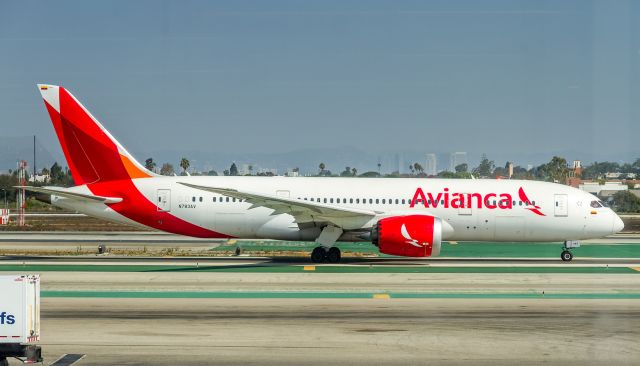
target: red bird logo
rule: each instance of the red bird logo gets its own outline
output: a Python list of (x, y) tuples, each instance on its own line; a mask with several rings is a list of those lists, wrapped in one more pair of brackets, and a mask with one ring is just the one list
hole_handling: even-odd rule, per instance
[(522, 187), (520, 187), (518, 193), (520, 200), (524, 202), (529, 207), (525, 207), (525, 209), (529, 210), (534, 213), (540, 216), (547, 216), (544, 214), (540, 211), (541, 207), (536, 205), (533, 205), (531, 200), (529, 200)]

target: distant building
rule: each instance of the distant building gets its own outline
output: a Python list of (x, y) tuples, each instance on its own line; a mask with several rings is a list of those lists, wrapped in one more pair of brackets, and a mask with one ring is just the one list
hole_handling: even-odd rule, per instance
[(450, 160), (450, 166), (449, 171), (454, 172), (455, 172), (455, 167), (461, 164), (468, 164), (467, 157), (467, 153), (465, 152), (453, 152), (455, 153), (451, 153)]
[(428, 153), (430, 154), (426, 154), (425, 174), (429, 176), (433, 176), (437, 174), (437, 159), (436, 154), (432, 153)]
[(580, 160), (574, 160), (572, 166), (569, 168), (565, 184), (577, 188), (582, 184), (582, 168)]
[(250, 165), (251, 164), (241, 164), (238, 168), (238, 175), (240, 175), (242, 176), (251, 174), (251, 170), (249, 169)]
[(581, 161), (579, 160), (574, 160), (572, 166), (569, 170), (568, 175), (569, 178), (580, 178), (582, 175), (582, 170)]
[(632, 180), (636, 179), (636, 174), (634, 173), (613, 172), (612, 172), (608, 172), (604, 174), (605, 179), (624, 180)]
[(398, 170), (398, 174), (403, 174), (405, 170), (404, 163), (404, 159), (402, 154), (398, 154), (396, 155), (398, 167), (397, 172)]
[(611, 196), (614, 192), (624, 191), (628, 190), (628, 185), (621, 182), (605, 182), (603, 185), (598, 182), (584, 182), (579, 185), (579, 189), (595, 195), (601, 198), (606, 198)]
[(32, 183), (36, 182), (39, 183), (47, 183), (50, 181), (50, 177), (48, 174), (44, 174), (42, 175), (38, 175), (32, 176), (34, 175), (29, 176), (28, 181)]
[(514, 165), (513, 162), (507, 162), (507, 174), (509, 178), (512, 178), (514, 169)]
[(278, 170), (274, 168), (261, 168), (258, 170), (258, 174), (263, 175), (278, 175)]

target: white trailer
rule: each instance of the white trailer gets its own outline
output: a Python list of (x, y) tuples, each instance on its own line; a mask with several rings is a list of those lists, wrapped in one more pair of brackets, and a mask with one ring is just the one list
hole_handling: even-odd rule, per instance
[(42, 362), (40, 347), (32, 343), (40, 340), (40, 277), (36, 275), (2, 275), (0, 279), (0, 366), (8, 365), (7, 357), (21, 358), (25, 363)]

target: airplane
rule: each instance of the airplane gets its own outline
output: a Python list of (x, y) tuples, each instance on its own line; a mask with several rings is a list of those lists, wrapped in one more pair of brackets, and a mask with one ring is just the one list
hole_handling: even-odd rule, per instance
[(312, 241), (318, 244), (309, 255), (314, 263), (339, 263), (342, 253), (336, 244), (343, 241), (373, 242), (383, 254), (410, 257), (430, 257), (439, 255), (443, 241), (530, 242), (562, 242), (561, 260), (572, 261), (571, 249), (580, 246), (580, 240), (604, 237), (621, 231), (624, 225), (621, 219), (596, 196), (569, 186), (554, 183), (524, 180), (408, 178), (271, 177), (239, 176), (160, 176), (141, 165), (66, 88), (54, 85), (37, 84), (43, 98), (75, 183), (74, 187), (19, 187), (48, 195), (51, 204), (105, 220), (200, 238), (272, 239), (294, 241)]

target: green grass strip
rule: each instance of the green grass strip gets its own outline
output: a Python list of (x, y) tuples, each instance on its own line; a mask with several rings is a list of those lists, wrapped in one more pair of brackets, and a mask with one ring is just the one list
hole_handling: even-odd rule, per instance
[[(213, 292), (183, 292), (171, 291), (161, 292), (139, 291), (41, 291), (42, 298), (135, 298), (164, 299), (173, 298), (188, 299), (195, 298), (244, 299), (372, 299), (381, 293), (335, 292)], [(532, 299), (536, 298), (563, 299), (640, 299), (640, 293), (556, 293), (546, 294), (530, 292), (524, 293), (384, 293), (392, 299), (510, 299)]]
[[(461, 258), (467, 257), (480, 258), (506, 258), (515, 257), (538, 258), (559, 258), (562, 247), (562, 243), (539, 243), (533, 242), (511, 243), (477, 242), (461, 242), (457, 244), (451, 244), (444, 242), (439, 256)], [(640, 258), (640, 244), (616, 243), (614, 244), (584, 244), (579, 248), (573, 250), (575, 257), (618, 258)], [(243, 241), (241, 246), (245, 252), (258, 252), (267, 254), (286, 251), (305, 252), (310, 252), (317, 244), (310, 242), (264, 241), (249, 242)], [(370, 243), (360, 243), (343, 242), (336, 244), (344, 253), (379, 254), (378, 248)], [(214, 252), (232, 252), (237, 246), (221, 246), (210, 250)], [(379, 255), (386, 258), (386, 255)]]

